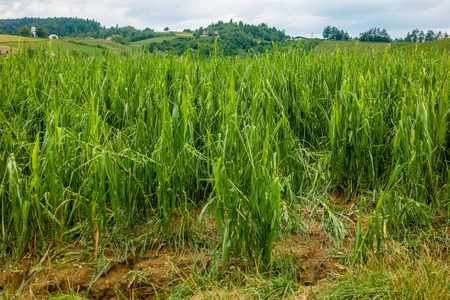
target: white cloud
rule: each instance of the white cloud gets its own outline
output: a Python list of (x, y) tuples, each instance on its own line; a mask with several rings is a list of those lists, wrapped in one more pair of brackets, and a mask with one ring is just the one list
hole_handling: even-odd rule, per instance
[(41, 17), (75, 17), (94, 19), (107, 27), (118, 25), (123, 26), (129, 25), (142, 29), (147, 27), (161, 30), (166, 26), (174, 30), (193, 29), (210, 24), (219, 20), (227, 22), (231, 19), (248, 23), (258, 24), (263, 22), (281, 29), (285, 29), (287, 34), (309, 36), (313, 32), (315, 36), (320, 36), (324, 27), (330, 25), (348, 31), (351, 36), (356, 36), (360, 33), (374, 27), (386, 28), (393, 37), (405, 36), (407, 31), (417, 28), (425, 30), (429, 29), (450, 31), (448, 20), (450, 13), (450, 2), (446, 0), (373, 0), (361, 1), (349, 0), (333, 1), (319, 0), (313, 1), (275, 0), (225, 0), (213, 2), (202, 0), (181, 1), (177, 0), (156, 1), (130, 0), (131, 1), (81, 0), (64, 1), (54, 0), (38, 0), (18, 1), (0, 0), (0, 18)]

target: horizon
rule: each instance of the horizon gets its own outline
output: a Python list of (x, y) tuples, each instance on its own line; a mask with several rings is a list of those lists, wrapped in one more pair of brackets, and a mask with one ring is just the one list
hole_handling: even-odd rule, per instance
[(95, 20), (107, 28), (118, 26), (122, 27), (129, 26), (142, 30), (148, 27), (161, 32), (166, 26), (172, 31), (182, 31), (186, 29), (194, 29), (207, 26), (218, 21), (228, 22), (231, 20), (256, 25), (263, 23), (283, 31), (290, 36), (297, 36), (322, 38), (323, 29), (328, 26), (336, 27), (349, 33), (352, 38), (375, 27), (385, 29), (393, 39), (398, 38), (403, 38), (414, 29), (450, 32), (450, 25), (447, 20), (450, 13), (450, 3), (443, 0), (432, 0), (425, 3), (417, 0), (409, 1), (405, 0), (381, 1), (369, 0), (363, 3), (352, 0), (332, 1), (319, 0), (314, 2), (286, 0), (279, 1), (267, 0), (258, 2), (251, 0), (223, 0), (213, 4), (202, 0), (193, 0), (189, 2), (182, 2), (178, 0), (168, 0), (163, 3), (144, 2), (135, 0), (125, 3), (116, 0), (107, 1), (80, 0), (69, 3), (60, 3), (56, 0), (30, 1), (21, 1), (1, 0), (0, 5), (0, 19), (14, 19), (26, 17), (46, 18), (59, 17), (69, 17)]
[[(323, 34), (323, 30), (317, 35), (313, 33), (309, 36), (298, 34), (289, 34), (284, 28), (280, 28), (271, 25), (266, 22), (254, 23), (248, 23), (241, 20), (234, 20), (232, 19), (228, 21), (223, 20), (219, 20), (193, 28), (174, 28), (169, 26), (165, 26), (158, 30), (150, 26), (147, 26), (143, 28), (138, 28), (132, 25), (121, 25), (117, 24), (114, 26), (107, 26), (94, 18), (87, 18), (75, 16), (66, 17), (62, 16), (50, 16), (46, 17), (32, 16), (25, 16), (17, 18), (0, 18), (0, 20), (11, 20), (27, 18), (43, 19), (64, 18), (72, 18), (95, 21), (99, 23), (101, 27), (106, 28), (112, 28), (117, 26), (120, 28), (128, 27), (129, 26), (141, 31), (146, 29), (150, 29), (156, 32), (163, 33), (165, 27), (169, 27), (169, 32), (182, 32), (187, 29), (194, 30), (198, 29), (201, 27), (205, 28), (211, 25), (216, 24), (219, 22), (227, 23), (231, 21), (234, 23), (238, 23), (242, 21), (244, 24), (249, 25), (257, 26), (264, 23), (269, 27), (274, 27), (280, 31), (285, 31), (285, 34), (291, 37), (314, 38), (323, 39), (322, 32)], [(402, 36), (392, 36), (392, 35), (387, 28), (383, 28), (379, 26), (375, 26), (366, 30), (367, 31), (374, 28), (386, 29), (387, 32), (393, 40), (397, 38), (405, 38), (407, 34), (416, 29), (423, 31), (425, 34), (428, 30), (432, 30), (436, 33), (440, 31), (443, 33), (448, 32), (447, 30), (435, 30), (428, 28), (412, 28), (408, 31)], [(355, 35), (349, 34), (351, 39), (358, 39), (360, 34)], [(345, 28), (338, 28), (338, 29), (343, 31), (348, 32)], [(336, 27), (338, 26), (328, 25), (327, 26)]]

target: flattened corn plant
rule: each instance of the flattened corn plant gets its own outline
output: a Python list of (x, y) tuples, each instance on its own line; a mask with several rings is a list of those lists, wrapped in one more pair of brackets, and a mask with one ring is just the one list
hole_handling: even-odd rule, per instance
[[(52, 58), (39, 53), (31, 57), (26, 51), (0, 59), (0, 173), (1, 224), (0, 251), (2, 256), (12, 255), (17, 259), (37, 244), (46, 245), (64, 242), (68, 233), (88, 236), (95, 242), (114, 227), (127, 228), (131, 233), (137, 224), (155, 216), (165, 235), (188, 240), (191, 216), (200, 204), (214, 214), (222, 237), (222, 256), (225, 264), (230, 255), (238, 257), (244, 253), (266, 269), (270, 269), (274, 239), (279, 235), (281, 204), (298, 200), (305, 195), (335, 187), (351, 197), (360, 189), (383, 189), (396, 166), (405, 164), (396, 186), (396, 201), (414, 200), (425, 205), (445, 205), (443, 189), (449, 177), (449, 56), (438, 52), (382, 53), (313, 54), (293, 49), (243, 57), (215, 56), (204, 58), (188, 53), (181, 57), (149, 55), (124, 56), (112, 53), (90, 57), (73, 56), (59, 52)], [(403, 211), (393, 204), (390, 221)]]

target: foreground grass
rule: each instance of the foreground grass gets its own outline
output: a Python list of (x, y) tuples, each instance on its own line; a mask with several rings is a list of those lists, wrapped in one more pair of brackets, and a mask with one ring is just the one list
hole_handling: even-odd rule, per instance
[(371, 257), (366, 265), (359, 265), (342, 277), (331, 287), (321, 292), (321, 296), (326, 299), (448, 299), (450, 295), (450, 273), (448, 252), (445, 256), (440, 252), (436, 253), (431, 249), (424, 248), (421, 253), (415, 255), (405, 250), (398, 246), (389, 249), (393, 252), (380, 258)]
[[(436, 214), (448, 219), (450, 173), (449, 60), (441, 51), (356, 52), (329, 54), (307, 53), (296, 47), (281, 51), (276, 48), (262, 55), (250, 53), (245, 57), (200, 57), (188, 51), (183, 57), (146, 55), (124, 56), (108, 51), (103, 55), (79, 58), (57, 50), (55, 56), (25, 51), (0, 59), (0, 143), (1, 259), (18, 262), (31, 252), (37, 263), (59, 257), (52, 251), (75, 242), (88, 246), (92, 261), (88, 270), (90, 282), (83, 286), (88, 292), (107, 270), (103, 249), (115, 248), (118, 257), (136, 256), (136, 250), (146, 252), (151, 245), (166, 245), (177, 255), (194, 244), (204, 245), (209, 238), (197, 226), (209, 219), (215, 229), (214, 250), (203, 250), (212, 257), (217, 270), (201, 276), (178, 275), (186, 289), (172, 292), (189, 297), (208, 290), (223, 287), (224, 270), (232, 264), (242, 269), (247, 277), (228, 277), (239, 283), (226, 288), (247, 289), (244, 293), (283, 296), (294, 295), (298, 283), (307, 281), (293, 278), (295, 267), (303, 265), (297, 259), (287, 264), (286, 272), (280, 271), (284, 265), (274, 253), (278, 241), (287, 233), (307, 232), (309, 219), (314, 219), (320, 252), (331, 241), (339, 248), (352, 233), (345, 225), (357, 221), (357, 258), (364, 262), (373, 253), (390, 252), (383, 246), (390, 240), (385, 233), (399, 242), (406, 233), (430, 231)], [(134, 233), (145, 223), (152, 223), (152, 230), (136, 238)], [(136, 283), (145, 279), (134, 268), (130, 277)], [(271, 287), (266, 291), (257, 285), (261, 281)]]
[[(197, 240), (197, 244), (186, 244), (184, 248), (168, 252), (163, 249), (170, 246), (156, 240), (147, 240), (148, 234), (136, 235), (129, 245), (129, 269), (117, 274), (118, 266), (124, 266), (124, 249), (119, 245), (128, 243), (126, 235), (116, 234), (98, 250), (101, 254), (96, 256), (93, 245), (81, 250), (75, 250), (71, 247), (64, 249), (54, 249), (55, 257), (40, 266), (29, 266), (33, 270), (38, 270), (21, 285), (3, 287), (0, 291), (0, 299), (23, 299), (33, 295), (40, 299), (91, 299), (97, 294), (102, 300), (106, 295), (121, 299), (141, 299), (145, 294), (157, 299), (365, 299), (447, 299), (450, 292), (450, 278), (448, 245), (450, 245), (449, 224), (443, 223), (426, 232), (409, 232), (402, 242), (389, 239), (386, 243), (383, 255), (369, 254), (366, 263), (357, 264), (354, 268), (328, 273), (326, 277), (312, 285), (306, 285), (303, 281), (304, 269), (309, 259), (295, 256), (284, 250), (274, 257), (272, 274), (261, 272), (248, 260), (233, 260), (228, 267), (221, 266), (220, 253), (216, 250), (220, 242), (216, 232), (209, 232), (207, 240), (215, 240), (207, 246), (200, 232), (191, 232), (191, 240)], [(75, 254), (83, 258), (75, 263), (77, 272), (84, 274), (83, 269), (93, 265), (97, 271), (92, 272), (92, 293), (87, 296), (85, 290), (67, 283), (39, 292), (33, 285), (52, 278), (52, 273), (43, 272), (52, 265), (55, 276), (59, 269), (67, 268)], [(351, 252), (339, 253), (331, 248), (328, 255), (335, 257), (342, 266), (348, 266), (351, 259)], [(105, 280), (124, 282), (120, 285), (112, 285), (109, 292), (97, 290), (94, 281), (100, 278), (105, 285)], [(139, 267), (142, 263), (147, 266), (155, 259), (159, 261), (156, 265), (167, 266), (160, 278), (154, 277), (151, 272), (157, 272), (157, 268), (148, 269)], [(147, 243), (151, 244), (158, 255), (149, 257), (142, 247)], [(139, 231), (151, 230), (150, 236), (158, 236), (156, 227), (145, 224)], [(303, 236), (304, 240), (317, 239), (317, 233), (310, 233)], [(109, 249), (108, 259), (105, 251), (100, 249)], [(147, 294), (138, 293), (145, 288)], [(168, 258), (160, 261), (158, 256)], [(344, 210), (346, 214), (352, 210)], [(143, 255), (144, 260), (138, 259)]]
[[(450, 292), (450, 274), (448, 258), (448, 254), (445, 249), (445, 245), (429, 244), (422, 245), (419, 249), (408, 249), (395, 242), (389, 244), (386, 255), (382, 257), (370, 256), (366, 264), (361, 264), (343, 274), (333, 274), (316, 285), (310, 286), (301, 285), (296, 277), (295, 269), (290, 268), (282, 261), (276, 260), (274, 264), (282, 269), (276, 276), (270, 277), (240, 268), (229, 268), (224, 272), (219, 272), (213, 267), (203, 272), (195, 272), (195, 265), (177, 271), (181, 276), (171, 281), (169, 285), (153, 294), (155, 299), (309, 299), (448, 299)], [(67, 291), (62, 291), (47, 295), (45, 299), (59, 300), (66, 299), (89, 299), (75, 290)], [(137, 272), (129, 272), (123, 277), (137, 287), (152, 284), (143, 272)], [(116, 299), (140, 299), (140, 296), (134, 296), (117, 287), (114, 293)], [(17, 296), (13, 290), (0, 291), (0, 299), (22, 299), (22, 296)]]

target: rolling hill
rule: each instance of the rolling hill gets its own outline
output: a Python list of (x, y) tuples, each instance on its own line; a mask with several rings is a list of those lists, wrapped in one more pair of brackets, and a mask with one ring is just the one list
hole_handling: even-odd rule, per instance
[(18, 51), (19, 47), (33, 50), (37, 50), (41, 48), (48, 49), (55, 51), (59, 50), (64, 52), (71, 51), (75, 53), (82, 53), (92, 55), (107, 50), (118, 52), (127, 53), (132, 49), (139, 52), (141, 48), (137, 48), (100, 39), (67, 38), (54, 39), (50, 40), (46, 39), (28, 38), (10, 35), (0, 35), (0, 49), (9, 51), (15, 53)]
[(351, 51), (371, 53), (372, 52), (378, 53), (388, 51), (399, 51), (400, 49), (403, 51), (409, 51), (417, 49), (420, 50), (429, 50), (438, 49), (444, 51), (450, 51), (450, 39), (443, 39), (422, 43), (408, 42), (396, 42), (390, 43), (368, 42), (363, 42), (355, 40), (343, 41), (331, 41), (327, 40), (323, 41), (316, 46), (315, 50), (317, 54), (326, 53), (332, 53), (338, 51), (341, 53), (350, 53)]
[(386, 51), (391, 47), (391, 43), (362, 42), (356, 40), (340, 41), (334, 41), (326, 40), (319, 44), (316, 48), (316, 53), (332, 53), (338, 51), (341, 53), (350, 53), (351, 51), (362, 52), (381, 52)]

